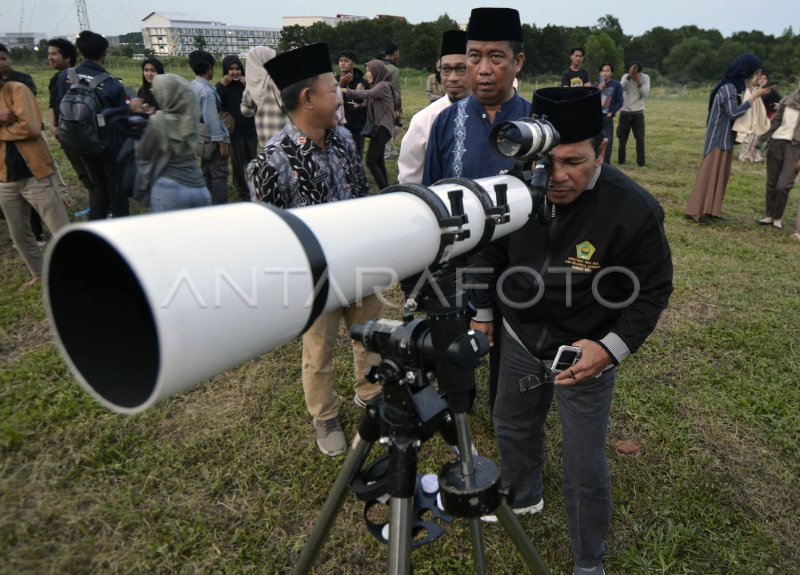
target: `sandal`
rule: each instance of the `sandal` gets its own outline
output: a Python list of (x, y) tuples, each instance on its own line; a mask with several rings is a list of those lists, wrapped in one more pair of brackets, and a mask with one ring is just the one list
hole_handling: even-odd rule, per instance
[(800, 232), (795, 232), (790, 235), (790, 239), (800, 242)]
[(774, 219), (767, 217), (764, 218), (756, 221), (757, 224), (762, 225), (772, 225)]

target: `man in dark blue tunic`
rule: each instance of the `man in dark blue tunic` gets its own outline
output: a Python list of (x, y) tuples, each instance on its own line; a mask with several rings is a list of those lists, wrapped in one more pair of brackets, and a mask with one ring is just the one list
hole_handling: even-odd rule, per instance
[(472, 10), (467, 32), (467, 71), (472, 94), (442, 112), (432, 127), (429, 139), (422, 184), (430, 185), (443, 178), (456, 177), (480, 178), (496, 175), (502, 170), (514, 168), (514, 160), (493, 154), (489, 149), (489, 133), (497, 123), (529, 116), (530, 103), (518, 95), (512, 85), (523, 64), (522, 34), (518, 11), (506, 8), (477, 8)]

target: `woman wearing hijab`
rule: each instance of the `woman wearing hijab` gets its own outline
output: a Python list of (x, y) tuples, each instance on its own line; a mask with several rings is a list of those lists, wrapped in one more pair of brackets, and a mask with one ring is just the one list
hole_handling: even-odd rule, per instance
[(366, 164), (380, 190), (388, 186), (388, 177), (384, 157), (384, 147), (392, 139), (394, 131), (395, 105), (395, 96), (390, 72), (383, 62), (375, 59), (366, 64), (366, 78), (372, 88), (365, 90), (351, 90), (343, 87), (344, 96), (346, 100), (367, 100), (367, 123), (363, 133), (371, 138), (366, 157)]
[(139, 88), (137, 96), (142, 99), (145, 106), (145, 111), (152, 113), (158, 109), (158, 105), (152, 93), (152, 84), (153, 80), (157, 75), (164, 74), (164, 68), (162, 63), (156, 58), (147, 58), (142, 63), (142, 76), (143, 82), (141, 87)]
[(712, 91), (709, 100), (709, 108), (703, 161), (686, 209), (686, 219), (701, 224), (708, 223), (708, 218), (722, 218), (721, 209), (730, 173), (733, 154), (733, 142), (732, 125), (735, 119), (741, 116), (751, 108), (752, 102), (768, 93), (771, 89), (762, 87), (754, 90), (750, 99), (741, 100), (741, 96), (745, 89), (745, 83), (760, 69), (761, 59), (754, 54), (743, 53), (731, 62), (722, 79)]
[(159, 104), (159, 109), (150, 120), (141, 138), (136, 145), (136, 159), (140, 175), (145, 173), (152, 184), (150, 188), (150, 206), (153, 212), (158, 212), (211, 205), (211, 196), (206, 186), (205, 180), (197, 162), (196, 149), (199, 137), (197, 120), (200, 116), (198, 99), (189, 82), (180, 76), (172, 74), (163, 74), (155, 77), (152, 84), (152, 91)]
[(223, 77), (216, 85), (216, 89), (221, 101), (221, 111), (227, 113), (224, 120), (230, 134), (230, 156), (234, 185), (242, 201), (250, 201), (250, 195), (245, 178), (245, 170), (247, 165), (257, 154), (257, 132), (254, 119), (250, 117), (245, 117), (241, 112), (241, 105), (246, 84), (243, 64), (237, 55), (228, 55), (223, 60)]
[(280, 132), (285, 123), (286, 117), (279, 91), (263, 65), (276, 56), (276, 52), (271, 48), (263, 46), (255, 46), (246, 54), (246, 85), (242, 98), (240, 109), (243, 116), (248, 118), (255, 116), (256, 129), (258, 137), (258, 148), (262, 149), (272, 136)]
[[(800, 172), (800, 88), (781, 100), (771, 120), (770, 128), (759, 140), (758, 144), (769, 142), (767, 150), (766, 199), (766, 216), (757, 222), (762, 225), (771, 226), (776, 229), (782, 229), (782, 219), (790, 192), (797, 180)], [(799, 208), (795, 231), (790, 237), (796, 241), (800, 241), (800, 210)]]

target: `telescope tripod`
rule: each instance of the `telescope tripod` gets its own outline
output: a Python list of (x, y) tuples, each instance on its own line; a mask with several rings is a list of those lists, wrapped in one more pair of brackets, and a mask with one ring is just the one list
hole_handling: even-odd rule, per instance
[[(423, 286), (421, 302), (430, 319), (412, 318), (417, 303), (411, 298), (404, 308), (404, 321), (374, 320), (362, 326), (354, 326), (351, 335), (382, 357), (381, 364), (371, 371), (371, 377), (383, 385), (382, 397), (368, 403), (349, 452), (322, 509), (318, 520), (292, 572), (297, 575), (309, 573), (351, 488), (357, 482), (374, 443), (378, 441), (388, 446), (388, 472), (382, 494), (389, 494), (388, 575), (408, 575), (412, 573), (411, 554), (414, 537), (414, 498), (416, 493), (418, 452), (424, 442), (438, 431), (451, 446), (457, 447), (457, 458), (443, 466), (438, 477), (441, 502), (447, 514), (468, 518), (475, 574), (488, 574), (480, 516), (494, 512), (531, 572), (537, 575), (549, 575), (549, 571), (506, 500), (508, 493), (500, 489), (500, 472), (492, 461), (474, 454), (467, 419), (470, 392), (474, 386), (473, 370), (478, 358), (489, 349), (484, 335), (469, 331), (469, 311), (466, 305), (456, 306), (462, 299), (454, 288), (453, 276), (446, 268), (434, 273), (434, 287)], [(440, 390), (446, 399), (429, 383), (437, 378)], [(443, 291), (434, 288), (442, 284), (449, 287)]]

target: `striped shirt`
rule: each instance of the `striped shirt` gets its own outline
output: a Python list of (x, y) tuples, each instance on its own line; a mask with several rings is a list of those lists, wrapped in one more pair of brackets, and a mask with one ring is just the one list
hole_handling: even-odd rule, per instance
[(751, 106), (751, 102), (747, 101), (740, 104), (737, 97), (735, 86), (731, 83), (726, 83), (719, 88), (715, 96), (709, 113), (704, 152), (704, 158), (715, 148), (725, 151), (733, 150), (733, 139), (732, 126), (735, 119), (743, 115)]

